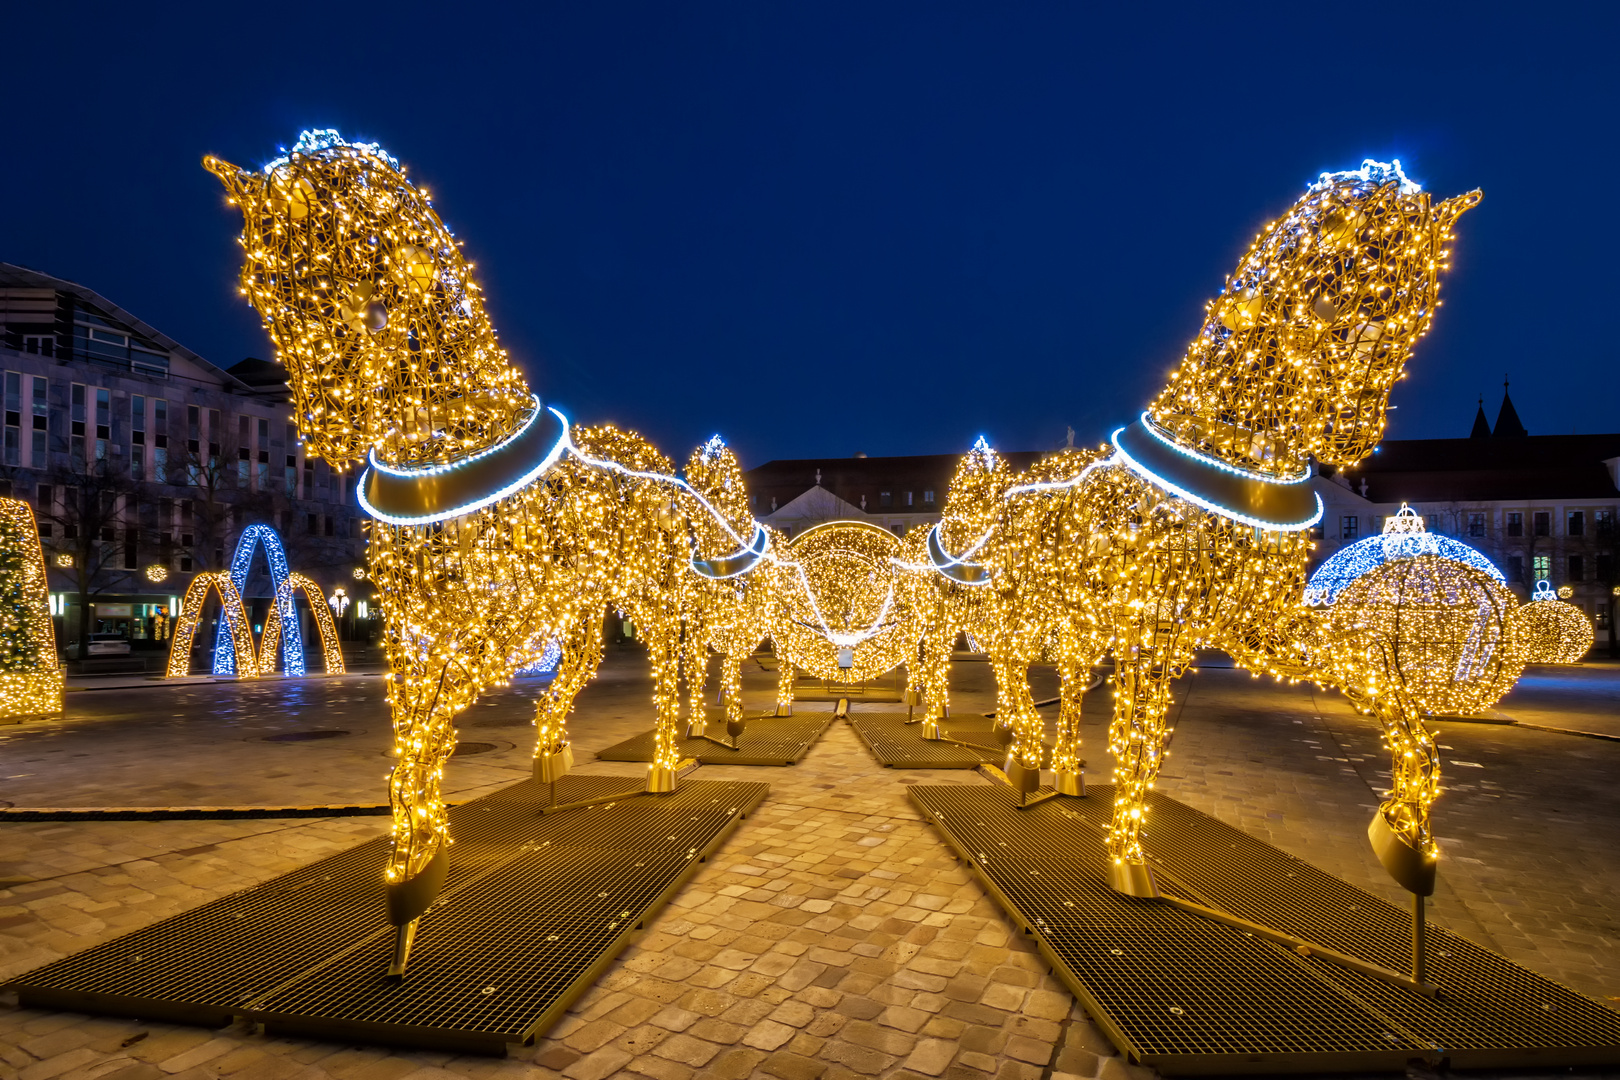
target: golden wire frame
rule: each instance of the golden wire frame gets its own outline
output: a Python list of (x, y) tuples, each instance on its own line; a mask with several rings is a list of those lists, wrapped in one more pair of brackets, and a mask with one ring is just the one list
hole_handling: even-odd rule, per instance
[(45, 560), (32, 507), (23, 500), (0, 497), (0, 716), (6, 717), (60, 712), (63, 704), (64, 674), (57, 660)]

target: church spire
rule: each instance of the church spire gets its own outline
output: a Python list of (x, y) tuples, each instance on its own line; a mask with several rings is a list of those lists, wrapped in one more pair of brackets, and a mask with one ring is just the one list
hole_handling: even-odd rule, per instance
[(1493, 431), (1494, 437), (1523, 437), (1529, 434), (1520, 420), (1508, 394), (1508, 379), (1504, 377), (1504, 397)]
[(1483, 410), (1483, 397), (1481, 396), (1470, 436), (1472, 438), (1488, 438), (1492, 434), (1490, 426)]

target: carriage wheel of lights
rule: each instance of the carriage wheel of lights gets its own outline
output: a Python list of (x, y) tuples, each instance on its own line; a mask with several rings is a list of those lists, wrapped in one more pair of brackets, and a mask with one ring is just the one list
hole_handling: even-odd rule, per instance
[(1310, 543), (1307, 532), (1324, 511), (1310, 484), (1312, 460), (1345, 468), (1367, 455), (1383, 435), (1387, 397), (1433, 317), (1455, 218), (1478, 202), (1479, 192), (1435, 201), (1393, 164), (1368, 161), (1358, 170), (1322, 175), (1283, 217), (1266, 225), (1230, 277), (1166, 387), (1135, 421), (1118, 429), (1101, 455), (1073, 455), (1063, 474), (1013, 483), (988, 504), (963, 507), (964, 528), (937, 527), (929, 555), (940, 575), (956, 579), (971, 566), (1007, 595), (993, 609), (986, 645), (1008, 680), (1025, 679), (1021, 620), (1033, 620), (1082, 660), (1086, 642), (1102, 642), (1117, 660), (1109, 744), (1114, 758), (1115, 808), (1107, 839), (1112, 886), (1131, 895), (1158, 895), (1141, 844), (1151, 792), (1168, 749), (1170, 688), (1199, 648), (1221, 648), (1252, 669), (1283, 677), (1291, 668), (1262, 647), (1296, 624)]
[[(297, 591), (302, 590), (309, 605), (321, 639), (324, 670), (327, 675), (343, 675), (346, 670), (332, 613), (319, 585), (301, 573), (290, 571), (276, 589), (273, 605), (280, 618), (267, 618), (258, 651), (259, 673), (268, 675), (275, 670), (283, 626), (290, 625), (300, 634), (295, 597)], [(287, 658), (298, 657), (297, 670), (292, 670), (289, 662), (287, 675), (305, 675), (304, 656), (301, 639), (297, 650), (287, 650)]]
[(870, 680), (912, 660), (922, 631), (915, 616), (908, 571), (899, 562), (902, 542), (888, 530), (864, 522), (834, 521), (815, 526), (793, 539), (771, 571), (776, 603), (770, 630), (780, 663), (828, 681), (849, 684)]
[(1518, 609), (1514, 616), (1527, 651), (1526, 662), (1536, 664), (1572, 664), (1580, 662), (1592, 648), (1595, 641), (1594, 625), (1580, 608), (1561, 599), (1547, 580), (1537, 581), (1532, 600)]
[(221, 626), (229, 635), (230, 644), (235, 660), (231, 671), (241, 678), (257, 678), (260, 673), (249, 619), (239, 592), (230, 573), (225, 571), (201, 572), (192, 578), (182, 601), (181, 613), (175, 624), (165, 677), (183, 677), (188, 675), (192, 643), (211, 590), (218, 594), (222, 611)]
[(763, 545), (763, 532), (749, 519), (741, 530), (674, 474), (672, 463), (642, 438), (610, 427), (571, 429), (561, 412), (545, 407), (500, 345), (461, 246), (396, 161), (375, 145), (349, 143), (333, 131), (311, 131), (262, 170), (244, 170), (215, 158), (204, 159), (243, 216), (241, 292), (260, 314), (288, 375), (297, 426), (308, 451), (341, 470), (364, 461), (358, 500), (370, 516), (367, 577), (376, 587), (383, 624), (396, 763), (389, 782), (394, 844), (386, 868), (388, 915), (398, 928), (391, 974), (403, 975), (416, 926), (445, 881), (451, 840), (442, 788), (444, 765), (454, 745), (454, 719), (485, 690), (535, 660), (544, 641), (559, 640), (562, 652), (550, 692), (537, 706), (537, 772), (544, 757), (566, 767), (566, 716), (574, 690), (596, 670), (603, 612), (611, 605), (632, 617), (650, 651), (657, 727), (648, 791), (673, 791), (678, 767), (679, 677), (683, 621), (692, 600), (693, 523), (714, 517), (738, 554)]
[(59, 712), (62, 708), (64, 678), (56, 654), (45, 561), (32, 508), (22, 500), (0, 497), (0, 717)]

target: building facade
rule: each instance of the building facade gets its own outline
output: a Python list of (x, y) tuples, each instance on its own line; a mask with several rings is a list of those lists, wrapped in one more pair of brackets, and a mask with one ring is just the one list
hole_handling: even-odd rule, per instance
[[(239, 532), (251, 524), (270, 524), (282, 535), (291, 565), (331, 591), (364, 563), (364, 541), (352, 474), (339, 474), (305, 454), (290, 419), (286, 386), (278, 366), (256, 359), (221, 369), (83, 285), (0, 262), (0, 377), (3, 381), (4, 428), (0, 444), (0, 491), (33, 503), (50, 574), (59, 645), (78, 640), (82, 633), (122, 633), (138, 648), (161, 646), (192, 573), (227, 568)], [(255, 576), (245, 595), (268, 604), (268, 578)]]

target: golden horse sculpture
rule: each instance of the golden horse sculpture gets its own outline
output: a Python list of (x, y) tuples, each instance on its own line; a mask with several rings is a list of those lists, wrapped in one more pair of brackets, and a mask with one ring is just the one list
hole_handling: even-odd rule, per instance
[[(369, 515), (369, 575), (380, 595), (396, 761), (389, 782), (394, 844), (386, 871), (388, 913), (398, 927), (392, 974), (403, 975), (416, 925), (445, 880), (451, 839), (441, 786), (444, 766), (455, 745), (454, 719), (485, 690), (534, 662), (551, 639), (564, 645), (558, 684), (537, 707), (536, 774), (554, 780), (569, 766), (566, 712), (600, 652), (600, 618), (610, 604), (630, 614), (644, 633), (653, 672), (657, 735), (647, 790), (672, 791), (677, 780), (681, 632), (694, 565), (688, 521), (709, 518), (709, 504), (672, 474), (672, 464), (643, 438), (608, 426), (571, 429), (561, 413), (545, 407), (500, 345), (460, 246), (395, 160), (375, 145), (349, 143), (332, 131), (305, 132), (290, 152), (253, 172), (212, 157), (204, 160), (244, 215), (242, 293), (259, 312), (288, 376), (297, 427), (310, 452), (340, 469), (365, 461), (358, 494)], [(764, 535), (749, 520), (732, 540), (752, 558)]]
[[(1200, 648), (1222, 649), (1253, 664), (1266, 660), (1252, 645), (1298, 615), (1312, 528), (1323, 510), (1309, 483), (1312, 460), (1347, 468), (1370, 453), (1383, 434), (1388, 394), (1433, 317), (1455, 218), (1478, 202), (1478, 191), (1436, 202), (1392, 165), (1368, 161), (1359, 170), (1324, 175), (1282, 218), (1265, 226), (1226, 284), (1169, 383), (1136, 421), (1114, 432), (1111, 448), (1063, 454), (1030, 478), (972, 479), (929, 537), (929, 559), (943, 576), (988, 590), (999, 696), (1014, 722), (1008, 777), (1026, 792), (1037, 783), (1043, 726), (1027, 700), (1027, 666), (1045, 636), (1065, 673), (1081, 673), (1107, 651), (1117, 660), (1109, 747), (1114, 760), (1115, 806), (1107, 838), (1111, 886), (1130, 895), (1157, 895), (1141, 844), (1151, 791), (1166, 754), (1171, 687)], [(1378, 813), (1400, 843), (1418, 850), (1427, 842), (1427, 803), (1418, 791), (1397, 788)]]

